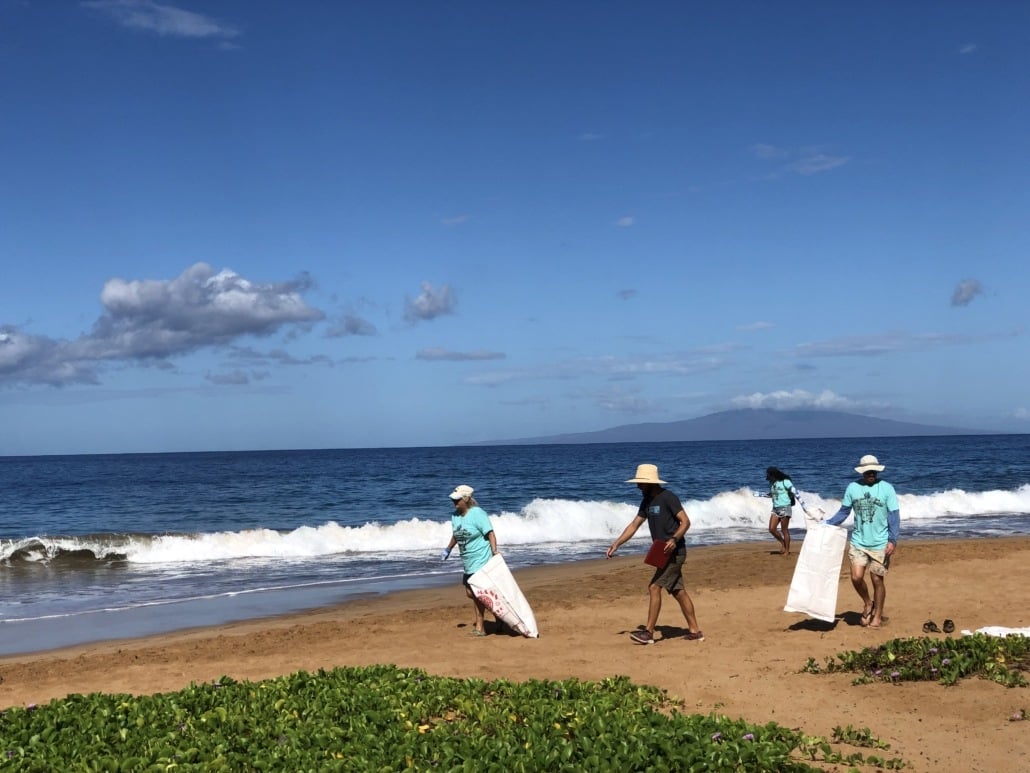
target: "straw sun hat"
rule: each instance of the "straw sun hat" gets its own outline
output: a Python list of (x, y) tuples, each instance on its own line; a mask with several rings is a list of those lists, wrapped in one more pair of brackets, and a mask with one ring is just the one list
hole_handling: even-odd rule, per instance
[(625, 481), (628, 483), (646, 483), (663, 485), (667, 482), (660, 479), (658, 475), (658, 469), (656, 465), (652, 464), (640, 464), (637, 468), (635, 477)]
[(856, 472), (862, 474), (868, 471), (883, 471), (886, 467), (880, 463), (875, 455), (866, 455), (860, 458), (859, 466), (855, 467)]

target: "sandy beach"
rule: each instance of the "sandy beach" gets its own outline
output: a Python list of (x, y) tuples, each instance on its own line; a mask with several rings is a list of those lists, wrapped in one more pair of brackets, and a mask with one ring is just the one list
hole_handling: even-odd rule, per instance
[(420, 667), (433, 674), (515, 679), (575, 677), (592, 681), (617, 674), (662, 687), (697, 713), (715, 712), (760, 723), (771, 721), (812, 734), (829, 736), (836, 725), (868, 729), (915, 770), (1017, 771), (1030, 769), (1030, 721), (1010, 721), (1015, 711), (1030, 710), (1030, 688), (1009, 689), (974, 677), (949, 688), (933, 683), (852, 685), (850, 674), (814, 675), (799, 672), (809, 657), (817, 660), (894, 638), (921, 636), (923, 621), (953, 619), (959, 631), (989, 625), (1030, 626), (1030, 538), (901, 543), (888, 579), (887, 626), (876, 631), (859, 625), (860, 604), (842, 568), (837, 621), (832, 625), (782, 611), (797, 556), (773, 555), (774, 542), (690, 549), (685, 574), (707, 640), (699, 643), (682, 640), (683, 620), (671, 599), (664, 606), (654, 646), (633, 645), (627, 634), (646, 619), (648, 569), (632, 548), (618, 558), (523, 570), (516, 575), (535, 612), (542, 636), (535, 641), (507, 635), (471, 637), (471, 606), (459, 586), (396, 593), (302, 614), (0, 659), (0, 706), (39, 704), (73, 693), (101, 691), (139, 694), (170, 691), (223, 676), (256, 680), (294, 671), (378, 663)]

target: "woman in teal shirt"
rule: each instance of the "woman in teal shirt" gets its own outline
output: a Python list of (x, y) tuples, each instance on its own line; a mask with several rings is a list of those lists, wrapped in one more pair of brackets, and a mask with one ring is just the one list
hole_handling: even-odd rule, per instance
[(468, 584), (469, 577), (484, 566), (497, 551), (497, 544), (492, 525), (487, 514), (477, 503), (473, 496), (474, 489), (467, 485), (458, 485), (449, 496), (454, 505), (454, 512), (451, 517), (452, 536), (441, 557), (446, 559), (456, 544), (459, 548), (464, 567), (463, 582), (467, 596), (472, 600), (475, 610), (475, 624), (471, 633), (475, 636), (484, 636), (484, 617), (485, 607), (476, 597)]
[(792, 514), (792, 507), (794, 500), (798, 498), (792, 482), (787, 474), (775, 467), (768, 467), (766, 471), (766, 479), (770, 485), (769, 495), (772, 500), (772, 511), (770, 515), (768, 530), (781, 546), (780, 554), (786, 555), (790, 554), (790, 538), (789, 525)]

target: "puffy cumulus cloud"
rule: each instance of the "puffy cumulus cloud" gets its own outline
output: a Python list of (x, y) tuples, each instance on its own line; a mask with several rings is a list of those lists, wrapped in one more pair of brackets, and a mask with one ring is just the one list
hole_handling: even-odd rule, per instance
[(413, 299), (406, 297), (404, 319), (411, 324), (415, 324), (421, 321), (427, 321), (441, 316), (453, 314), (457, 303), (455, 295), (449, 285), (444, 285), (438, 289), (428, 282), (422, 282), (420, 294)]
[(378, 335), (378, 331), (375, 325), (369, 321), (355, 314), (345, 312), (337, 322), (328, 329), (326, 335), (330, 337), (365, 336), (374, 336)]
[(829, 390), (824, 390), (818, 393), (812, 393), (805, 390), (781, 390), (768, 393), (754, 393), (733, 398), (730, 402), (736, 408), (780, 410), (814, 409), (819, 410), (851, 410), (868, 407), (850, 399), (840, 396)]
[(269, 336), (289, 325), (307, 325), (323, 318), (322, 312), (309, 306), (300, 295), (312, 285), (306, 274), (293, 282), (270, 284), (254, 283), (227, 269), (216, 274), (207, 264), (197, 263), (172, 280), (125, 280), (117, 277), (106, 282), (100, 295), (105, 311), (94, 324), (91, 332), (71, 342), (29, 335), (12, 328), (3, 328), (5, 340), (0, 343), (0, 381), (50, 384), (97, 383), (97, 365), (105, 362), (156, 363), (205, 348), (226, 345), (244, 336)]
[(951, 306), (966, 306), (977, 296), (983, 294), (983, 288), (980, 282), (975, 279), (965, 279), (958, 283), (952, 294), (951, 301)]
[(82, 6), (101, 13), (112, 19), (122, 27), (147, 32), (165, 37), (192, 38), (197, 39), (210, 38), (230, 40), (240, 35), (239, 30), (205, 15), (168, 5), (164, 5), (148, 0), (83, 0)]
[(116, 277), (105, 283), (100, 298), (107, 312), (96, 321), (91, 335), (74, 344), (89, 358), (162, 358), (228, 342), (245, 335), (268, 336), (287, 324), (312, 322), (322, 319), (323, 313), (307, 305), (300, 294), (312, 285), (306, 275), (292, 282), (277, 284), (255, 284), (228, 269), (215, 274), (209, 264), (197, 263), (172, 280), (124, 280)]
[(416, 354), (417, 359), (429, 361), (477, 361), (506, 359), (505, 353), (481, 350), (466, 352), (458, 352), (435, 347), (420, 350)]
[(97, 372), (90, 362), (79, 362), (70, 354), (68, 343), (41, 336), (28, 334), (10, 326), (5, 326), (0, 333), (0, 383), (35, 383), (55, 385), (77, 383), (98, 384)]

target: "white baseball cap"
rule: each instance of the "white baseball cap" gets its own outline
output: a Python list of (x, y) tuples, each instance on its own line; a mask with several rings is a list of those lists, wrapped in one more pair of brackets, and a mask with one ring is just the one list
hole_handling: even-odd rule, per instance
[(474, 492), (474, 489), (467, 485), (463, 484), (457, 486), (449, 495), (450, 499), (456, 501), (471, 497)]

